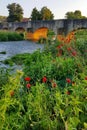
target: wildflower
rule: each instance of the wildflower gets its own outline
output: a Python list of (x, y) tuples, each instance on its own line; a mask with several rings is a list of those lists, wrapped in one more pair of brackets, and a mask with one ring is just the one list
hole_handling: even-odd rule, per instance
[(29, 89), (31, 86), (32, 85), (28, 83), (27, 85), (26, 83), (26, 87)]
[(72, 56), (76, 56), (77, 55), (76, 51), (73, 51), (72, 54)]
[(14, 91), (12, 91), (14, 90), (10, 91), (10, 95), (11, 97), (14, 96)]
[(42, 82), (45, 83), (46, 83), (47, 79), (45, 76), (42, 78)]
[(67, 78), (66, 77), (66, 82), (69, 83), (71, 83), (71, 79)]
[(30, 81), (32, 79), (29, 77), (25, 77), (25, 81)]
[(57, 48), (60, 49), (61, 47), (61, 45), (58, 45)]
[(70, 47), (68, 47), (67, 50), (70, 51), (73, 49)]
[(67, 91), (66, 94), (69, 95), (70, 95), (70, 91)]
[(87, 80), (87, 77), (85, 77), (85, 80)]
[(66, 38), (64, 42), (66, 43), (70, 43), (71, 38), (70, 40), (70, 38)]

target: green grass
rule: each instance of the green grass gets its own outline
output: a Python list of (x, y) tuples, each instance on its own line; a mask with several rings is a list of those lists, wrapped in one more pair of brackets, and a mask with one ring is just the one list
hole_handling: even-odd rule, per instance
[(24, 40), (24, 35), (22, 33), (12, 32), (4, 31), (0, 31), (0, 41), (17, 41)]

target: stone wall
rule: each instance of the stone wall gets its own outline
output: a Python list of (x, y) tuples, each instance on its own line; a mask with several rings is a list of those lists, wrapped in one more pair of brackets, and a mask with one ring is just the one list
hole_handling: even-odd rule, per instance
[(27, 31), (27, 30), (33, 32), (40, 28), (44, 28), (43, 27), (53, 30), (55, 33), (56, 34), (65, 34), (65, 35), (74, 30), (76, 30), (82, 28), (87, 28), (87, 19), (61, 19), (57, 20), (50, 20), (34, 21), (20, 22), (6, 23), (8, 22), (2, 23), (0, 23), (0, 29), (8, 28), (8, 30), (14, 31), (18, 28), (22, 28)]

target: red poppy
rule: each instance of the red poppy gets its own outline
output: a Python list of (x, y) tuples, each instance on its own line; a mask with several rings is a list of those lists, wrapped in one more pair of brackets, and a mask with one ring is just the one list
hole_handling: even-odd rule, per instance
[(45, 83), (46, 83), (47, 79), (45, 76), (42, 78), (42, 82)]
[(73, 49), (70, 47), (68, 47), (67, 50), (70, 51)]
[(71, 79), (67, 78), (66, 77), (66, 82), (69, 83), (71, 83)]
[(70, 91), (67, 91), (66, 94), (69, 95), (70, 95)]
[(32, 79), (29, 77), (25, 77), (25, 81), (30, 81)]
[(72, 56), (76, 56), (77, 55), (76, 51), (73, 51), (72, 54)]
[(10, 95), (11, 97), (14, 96), (14, 91), (12, 91), (14, 90), (10, 91)]
[(60, 49), (61, 47), (61, 45), (58, 45), (57, 48)]
[(85, 80), (87, 80), (87, 77), (85, 77)]
[(26, 83), (26, 87), (29, 89), (31, 86), (32, 85), (28, 83), (27, 85)]

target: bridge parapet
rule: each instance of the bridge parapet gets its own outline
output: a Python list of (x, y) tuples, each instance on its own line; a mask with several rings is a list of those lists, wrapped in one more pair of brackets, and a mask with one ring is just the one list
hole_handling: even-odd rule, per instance
[(8, 30), (14, 31), (18, 28), (24, 28), (25, 31), (29, 30), (34, 32), (36, 30), (40, 28), (43, 28), (44, 27), (52, 30), (56, 33), (54, 34), (58, 34), (62, 33), (65, 34), (65, 35), (74, 30), (76, 30), (82, 28), (87, 28), (87, 19), (60, 19), (58, 20), (43, 20), (41, 21), (37, 20), (39, 21), (35, 21), (19, 22), (13, 22), (9, 23), (5, 22), (6, 23), (0, 23), (0, 29), (8, 28)]

